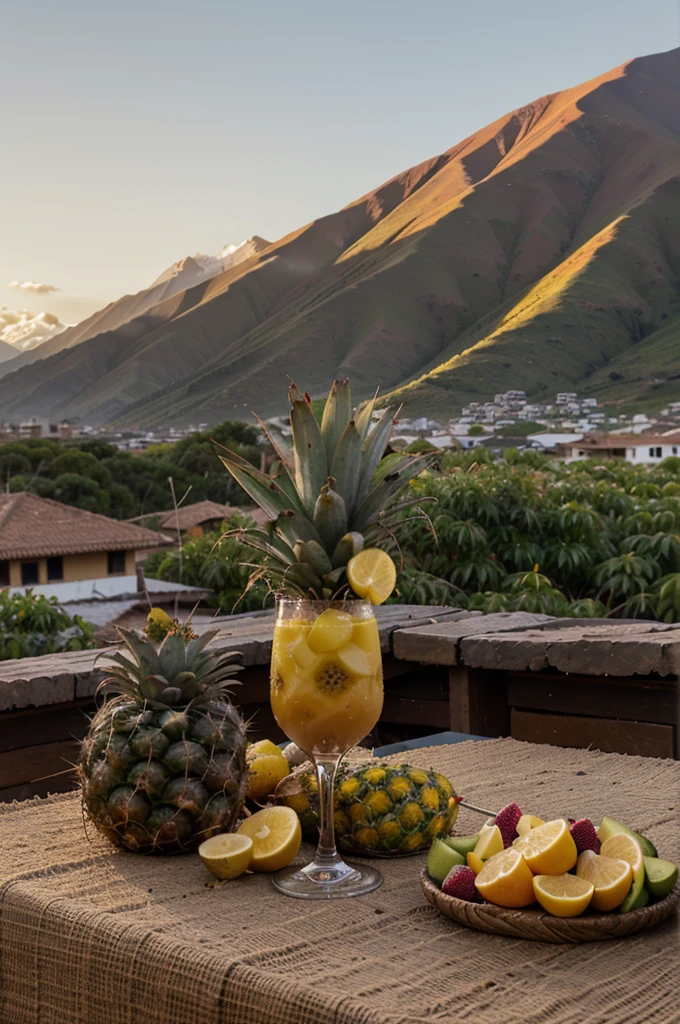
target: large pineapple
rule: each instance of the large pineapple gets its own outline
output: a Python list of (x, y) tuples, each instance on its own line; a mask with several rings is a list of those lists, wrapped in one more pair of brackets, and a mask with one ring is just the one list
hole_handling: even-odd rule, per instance
[(109, 697), (96, 714), (83, 744), (78, 769), (85, 809), (98, 829), (117, 845), (141, 852), (188, 850), (214, 834), (231, 829), (242, 810), (247, 779), (245, 725), (228, 697), (228, 681), (239, 669), (238, 654), (205, 651), (218, 630), (210, 630), (197, 637), (188, 626), (171, 623), (169, 628), (150, 623), (148, 636), (121, 629), (125, 649), (108, 657), (110, 674), (99, 690)]
[[(378, 761), (372, 763), (341, 766), (337, 774), (335, 790), (335, 832), (338, 845), (361, 855), (397, 856), (426, 849), (434, 838), (448, 834), (457, 818), (458, 804), (452, 785), (446, 777), (434, 771), (405, 764), (396, 765)], [(278, 783), (275, 796), (276, 801), (294, 809), (299, 816), (304, 835), (313, 841), (318, 831), (318, 785), (314, 770), (307, 763)]]
[(326, 402), (320, 428), (315, 417), (310, 396), (300, 392), (294, 383), (289, 388), (293, 449), (262, 424), (279, 459), (270, 477), (238, 456), (221, 448), (219, 454), (224, 466), (271, 519), (266, 528), (242, 531), (243, 539), (267, 556), (267, 563), (254, 577), (264, 576), (273, 588), (293, 596), (331, 598), (349, 590), (345, 566), (366, 544), (388, 536), (391, 525), (402, 510), (418, 503), (419, 498), (392, 504), (400, 490), (430, 462), (430, 456), (395, 453), (385, 455), (397, 410), (387, 408), (372, 427), (375, 398), (353, 411), (348, 379), (335, 380)]

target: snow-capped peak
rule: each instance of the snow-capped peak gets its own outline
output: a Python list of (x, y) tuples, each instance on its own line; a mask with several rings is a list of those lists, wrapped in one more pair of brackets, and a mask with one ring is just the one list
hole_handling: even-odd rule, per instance
[(34, 348), (65, 330), (69, 325), (62, 323), (58, 317), (48, 312), (42, 312), (35, 314), (26, 309), (18, 310), (13, 310), (3, 306), (0, 310), (0, 340), (11, 345), (20, 353)]

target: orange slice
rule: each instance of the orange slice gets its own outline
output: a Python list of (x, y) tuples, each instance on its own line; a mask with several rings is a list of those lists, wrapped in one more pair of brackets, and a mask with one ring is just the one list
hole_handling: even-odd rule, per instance
[(596, 854), (589, 850), (579, 854), (577, 866), (577, 876), (593, 884), (595, 888), (591, 903), (594, 909), (602, 911), (609, 911), (614, 909), (622, 903), (628, 894), (633, 880), (633, 872), (630, 864), (625, 861)]

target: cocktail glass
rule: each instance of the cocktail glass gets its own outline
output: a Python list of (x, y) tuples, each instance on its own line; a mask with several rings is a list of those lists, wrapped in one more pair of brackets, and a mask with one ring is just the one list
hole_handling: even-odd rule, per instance
[(284, 733), (309, 755), (315, 766), (318, 783), (320, 830), (318, 847), (313, 861), (304, 867), (291, 866), (273, 875), (273, 885), (288, 896), (310, 899), (327, 899), (360, 895), (377, 888), (382, 882), (382, 875), (373, 867), (345, 862), (337, 852), (334, 828), (334, 787), (337, 768), (343, 755), (369, 733), (379, 718), (383, 703), (382, 659), (377, 625), (372, 604), (364, 600), (330, 601), (278, 598), (271, 664), (271, 704), (274, 716)]

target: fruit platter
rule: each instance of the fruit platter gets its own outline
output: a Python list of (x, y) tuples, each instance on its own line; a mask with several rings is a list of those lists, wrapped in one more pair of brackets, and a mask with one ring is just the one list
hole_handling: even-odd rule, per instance
[(420, 880), (427, 900), (446, 916), (467, 927), (494, 934), (557, 943), (589, 942), (624, 936), (651, 927), (669, 916), (680, 899), (677, 866), (661, 857), (650, 840), (620, 821), (605, 816), (597, 828), (590, 819), (558, 818), (547, 822), (531, 814), (526, 814), (513, 802), (487, 821), (478, 834), (466, 836), (455, 835), (434, 839)]

